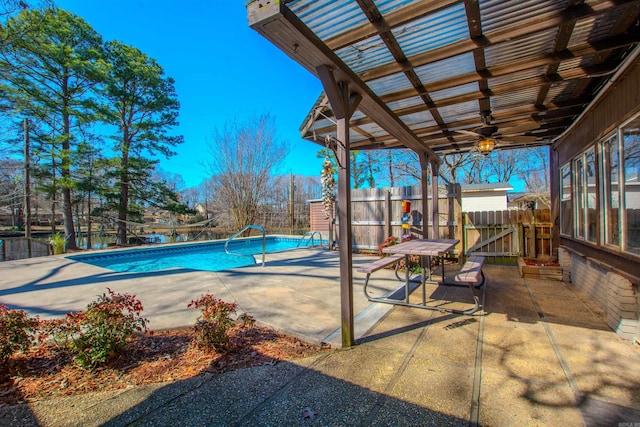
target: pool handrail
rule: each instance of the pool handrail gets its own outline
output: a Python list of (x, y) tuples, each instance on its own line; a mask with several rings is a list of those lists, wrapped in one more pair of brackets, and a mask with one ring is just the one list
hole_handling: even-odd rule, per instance
[[(235, 238), (241, 234), (245, 231), (249, 229), (259, 229), (262, 233), (262, 242), (263, 240), (262, 249), (262, 267), (266, 266), (265, 265), (266, 240), (266, 233), (265, 228), (259, 225), (249, 224), (233, 235), (225, 242), (224, 247), (226, 253), (232, 255), (248, 256), (244, 254), (239, 254), (233, 253), (228, 250), (228, 244)], [(254, 259), (255, 262), (255, 256), (251, 255)]]
[(320, 231), (306, 231), (298, 242), (297, 246), (299, 247), (305, 238), (306, 236), (310, 236), (308, 238), (310, 242), (312, 247), (315, 247), (315, 244), (314, 235), (317, 234), (319, 235), (319, 244), (322, 248), (322, 241), (323, 243), (322, 235)]
[(209, 220), (208, 221), (204, 226), (201, 231), (197, 234), (196, 234), (192, 240), (197, 240), (199, 236), (203, 234), (206, 230), (210, 229), (215, 220), (213, 218)]

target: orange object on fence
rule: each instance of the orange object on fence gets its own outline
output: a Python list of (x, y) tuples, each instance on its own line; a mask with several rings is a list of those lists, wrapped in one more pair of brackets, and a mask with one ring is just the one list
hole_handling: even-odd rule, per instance
[(402, 200), (401, 205), (402, 213), (409, 213), (411, 210), (411, 202), (408, 200)]

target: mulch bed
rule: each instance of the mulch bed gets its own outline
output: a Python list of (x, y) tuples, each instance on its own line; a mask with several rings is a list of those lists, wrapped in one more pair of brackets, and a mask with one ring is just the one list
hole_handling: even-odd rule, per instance
[(139, 336), (129, 342), (126, 352), (109, 364), (91, 371), (75, 366), (66, 353), (56, 351), (52, 348), (36, 347), (27, 354), (18, 354), (11, 358), (7, 366), (0, 368), (0, 407), (47, 398), (82, 394), (88, 392), (113, 390), (154, 383), (181, 380), (193, 377), (205, 372), (220, 373), (237, 369), (258, 366), (312, 355), (325, 350), (320, 346), (310, 344), (263, 327), (255, 326), (251, 328), (236, 327), (230, 331), (231, 342), (228, 351), (221, 353), (199, 349), (193, 342), (193, 332), (189, 329), (169, 331), (147, 336)]
[(547, 260), (541, 260), (526, 258), (523, 259), (526, 265), (531, 266), (560, 266), (560, 264), (556, 262)]

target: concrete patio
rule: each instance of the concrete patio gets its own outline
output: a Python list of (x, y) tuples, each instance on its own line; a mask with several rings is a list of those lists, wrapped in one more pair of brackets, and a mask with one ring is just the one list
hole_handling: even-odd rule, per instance
[[(356, 306), (358, 345), (350, 349), (328, 351), (317, 356), (218, 375), (205, 374), (190, 380), (0, 408), (0, 425), (352, 425), (481, 425), (502, 426), (525, 425), (615, 426), (640, 424), (640, 346), (621, 340), (607, 326), (598, 310), (572, 284), (520, 278), (516, 267), (485, 266), (487, 285), (479, 291), (484, 309), (471, 317), (404, 307), (369, 305), (360, 294), (365, 275), (354, 272)], [(55, 316), (70, 307), (80, 309), (107, 286), (119, 291), (135, 292), (141, 299), (154, 328), (192, 322), (196, 315), (181, 307), (206, 290), (233, 299), (262, 322), (312, 341), (327, 339), (339, 321), (338, 253), (307, 250), (268, 259), (266, 268), (258, 266), (221, 273), (185, 272), (131, 278), (86, 265), (75, 265), (60, 257), (1, 264), (0, 302)], [(452, 287), (432, 288), (428, 292), (431, 299), (463, 302), (469, 290)], [(380, 271), (371, 282), (383, 292), (398, 285), (391, 271)], [(365, 260), (357, 256), (355, 266)]]
[[(0, 263), (0, 303), (44, 318), (59, 317), (70, 311), (84, 310), (89, 303), (109, 288), (118, 293), (135, 294), (144, 306), (143, 316), (149, 319), (149, 329), (156, 330), (189, 327), (195, 323), (199, 312), (187, 306), (189, 302), (208, 292), (228, 302), (237, 302), (239, 313), (248, 312), (262, 324), (318, 344), (340, 327), (339, 260), (338, 253), (315, 247), (267, 254), (265, 266), (257, 265), (217, 272), (191, 270), (179, 268), (145, 273), (121, 273), (69, 259), (64, 256), (52, 256)], [(362, 294), (363, 280), (354, 282), (354, 310), (370, 322), (377, 319), (391, 307), (372, 307)], [(399, 284), (391, 271), (379, 272), (376, 287), (380, 293), (396, 288)], [(354, 268), (372, 259), (365, 256), (354, 256)], [(361, 320), (358, 327), (368, 329), (372, 324), (365, 325)]]

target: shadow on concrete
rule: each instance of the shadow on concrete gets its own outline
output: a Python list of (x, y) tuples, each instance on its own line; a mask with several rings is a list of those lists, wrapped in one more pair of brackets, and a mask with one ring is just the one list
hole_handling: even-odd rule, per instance
[(6, 289), (0, 289), (0, 297), (22, 293), (60, 288), (112, 282), (132, 279), (154, 277), (163, 277), (182, 274), (198, 270), (184, 269), (176, 269), (135, 273), (123, 273), (108, 271), (103, 273), (90, 275), (64, 280), (48, 282), (43, 281), (55, 276), (58, 272), (67, 266), (54, 269), (38, 279), (26, 283), (17, 287)]
[[(322, 356), (308, 367), (289, 362), (239, 370), (222, 374), (206, 374), (182, 381), (136, 388), (107, 397), (92, 397), (96, 400), (67, 399), (64, 404), (75, 408), (69, 412), (74, 414), (73, 425), (121, 426), (125, 425), (148, 426), (202, 425), (215, 426), (245, 425), (249, 426), (310, 425), (466, 425), (467, 421), (431, 408), (402, 400), (323, 372), (319, 369), (326, 358)], [(0, 409), (0, 423), (17, 427), (39, 425), (63, 425), (63, 421), (55, 418), (54, 412), (48, 412), (45, 405), (35, 405), (32, 411), (27, 404)]]

